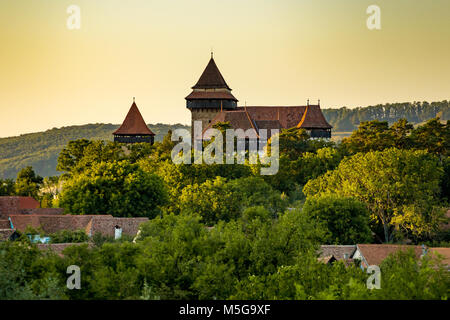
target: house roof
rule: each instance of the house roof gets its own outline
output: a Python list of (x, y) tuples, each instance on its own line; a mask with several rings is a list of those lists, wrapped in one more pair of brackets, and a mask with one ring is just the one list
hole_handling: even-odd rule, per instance
[(49, 234), (55, 233), (62, 230), (83, 230), (88, 234), (92, 235), (99, 232), (104, 235), (114, 235), (115, 226), (119, 226), (123, 230), (123, 234), (136, 235), (137, 232), (141, 223), (148, 221), (148, 218), (117, 218), (110, 215), (37, 215), (31, 214), (33, 215), (11, 215), (10, 217), (14, 227), (18, 230), (24, 232), (28, 226), (36, 229), (40, 227), (45, 232)]
[(353, 255), (356, 250), (356, 245), (321, 245), (320, 252), (320, 257), (334, 256), (337, 260), (346, 260), (352, 258)]
[(398, 251), (405, 251), (409, 249), (413, 249), (418, 259), (422, 254), (422, 247), (420, 246), (403, 245), (381, 244), (357, 244), (357, 248), (360, 252), (366, 261), (370, 265), (380, 265), (383, 260), (389, 256), (389, 255)]
[(212, 56), (205, 69), (200, 77), (198, 81), (191, 89), (202, 89), (221, 88), (225, 88), (231, 91), (231, 89), (227, 84), (225, 80), (219, 70)]
[(19, 199), (19, 209), (35, 209), (40, 207), (40, 202), (31, 197), (18, 197)]
[(322, 256), (318, 258), (318, 261), (324, 263), (324, 264), (328, 264), (333, 262), (337, 260), (333, 255), (330, 255), (326, 256)]
[(0, 196), (0, 209), (8, 210), (9, 209), (13, 208), (17, 210), (28, 209), (35, 209), (40, 207), (40, 202), (31, 197), (27, 196)]
[(0, 229), (0, 241), (5, 241), (9, 240), (12, 234), (14, 234), (15, 230), (13, 229)]
[(8, 219), (1, 219), (0, 222), (0, 229), (10, 229), (10, 223)]
[(436, 247), (434, 248), (430, 248), (429, 251), (433, 255), (437, 253), (438, 254), (443, 256), (443, 260), (442, 262), (447, 265), (450, 265), (450, 248), (448, 247)]
[(112, 218), (112, 216), (108, 215), (37, 215), (31, 214), (33, 215), (11, 215), (10, 217), (14, 228), (20, 231), (25, 231), (28, 226), (36, 229), (40, 227), (47, 233), (55, 233), (62, 230), (84, 230), (90, 221), (94, 217), (99, 217), (99, 219)]
[(149, 129), (144, 120), (135, 102), (134, 101), (124, 121), (120, 127), (112, 134), (117, 135), (150, 135), (154, 136), (155, 134)]

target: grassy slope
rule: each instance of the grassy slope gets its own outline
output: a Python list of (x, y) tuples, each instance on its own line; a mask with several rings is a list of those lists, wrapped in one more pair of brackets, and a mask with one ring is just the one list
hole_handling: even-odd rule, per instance
[[(69, 141), (83, 138), (95, 140), (112, 140), (112, 133), (119, 125), (107, 124), (89, 124), (87, 125), (62, 127), (63, 128), (56, 128), (42, 132), (21, 135), (16, 137), (0, 138), (0, 178), (15, 178), (19, 170), (24, 167), (31, 165), (37, 173), (43, 176), (57, 175), (56, 166), (58, 155), (62, 148), (66, 146)], [(161, 141), (169, 129), (188, 127), (180, 124), (173, 125), (159, 124), (154, 125), (149, 125), (150, 129), (156, 134), (155, 141)]]

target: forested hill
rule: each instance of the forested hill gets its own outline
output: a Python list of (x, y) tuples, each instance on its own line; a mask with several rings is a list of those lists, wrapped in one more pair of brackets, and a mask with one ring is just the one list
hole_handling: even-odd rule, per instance
[[(63, 128), (55, 128), (42, 132), (21, 135), (16, 137), (0, 138), (0, 178), (15, 178), (20, 169), (27, 166), (32, 166), (37, 173), (42, 176), (50, 176), (57, 175), (56, 167), (58, 155), (62, 148), (66, 146), (69, 141), (78, 139), (109, 140), (113, 139), (112, 132), (117, 129), (120, 125), (106, 124), (86, 124), (88, 125), (61, 127)], [(150, 129), (155, 133), (155, 141), (161, 141), (167, 133), (169, 129), (182, 128), (190, 128), (180, 124), (170, 125), (157, 123), (156, 125), (149, 124)]]
[[(112, 140), (112, 132), (119, 126), (111, 124), (89, 124), (87, 125), (56, 128), (42, 132), (21, 135), (16, 137), (0, 138), (0, 178), (15, 178), (21, 168), (31, 165), (40, 176), (50, 176), (58, 174), (55, 169), (59, 152), (69, 141), (84, 138), (102, 140)], [(323, 109), (324, 115), (333, 127), (333, 132), (349, 132), (355, 130), (360, 122), (371, 120), (384, 120), (392, 123), (403, 117), (414, 124), (418, 124), (439, 115), (442, 121), (450, 119), (450, 101), (428, 103), (424, 102), (404, 103), (397, 103), (356, 108)], [(180, 124), (171, 125), (159, 124), (149, 126), (156, 135), (155, 140), (160, 142), (169, 129), (188, 127)]]
[(350, 109), (345, 107), (334, 109), (323, 109), (323, 113), (328, 121), (333, 127), (333, 131), (344, 132), (349, 132), (355, 130), (360, 122), (365, 121), (374, 120), (387, 121), (391, 124), (401, 118), (405, 118), (410, 122), (417, 124), (440, 115), (441, 120), (450, 120), (450, 101), (446, 101), (427, 103), (429, 102), (396, 103), (354, 108)]

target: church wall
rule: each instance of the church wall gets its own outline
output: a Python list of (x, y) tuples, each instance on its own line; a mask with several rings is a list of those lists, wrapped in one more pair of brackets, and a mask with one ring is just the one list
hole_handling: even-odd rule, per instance
[[(191, 112), (191, 130), (195, 129), (194, 128), (194, 121), (202, 121), (202, 130), (204, 130), (209, 124), (220, 112), (220, 110), (214, 109), (192, 109)], [(192, 133), (191, 131), (192, 135), (193, 137), (193, 131)]]

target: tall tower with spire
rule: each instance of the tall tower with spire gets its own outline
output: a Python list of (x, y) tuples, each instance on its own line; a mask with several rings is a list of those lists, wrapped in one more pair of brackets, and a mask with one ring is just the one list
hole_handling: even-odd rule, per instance
[(228, 85), (219, 70), (214, 60), (212, 51), (211, 54), (211, 58), (205, 69), (196, 84), (192, 88), (193, 91), (186, 97), (186, 107), (191, 111), (192, 129), (194, 126), (194, 121), (201, 121), (204, 129), (216, 116), (219, 113), (223, 110), (232, 110), (236, 109), (238, 100), (231, 94), (232, 89)]

